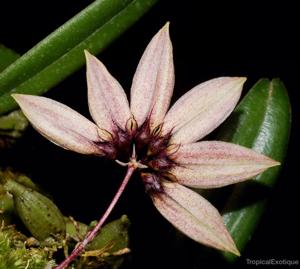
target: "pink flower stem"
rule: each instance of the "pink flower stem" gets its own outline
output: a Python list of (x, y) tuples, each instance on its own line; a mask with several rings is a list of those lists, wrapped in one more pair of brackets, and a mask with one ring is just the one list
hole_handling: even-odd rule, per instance
[(58, 265), (55, 269), (61, 269), (65, 268), (79, 255), (83, 252), (88, 243), (92, 241), (95, 237), (110, 214), (120, 197), (128, 183), (134, 171), (137, 167), (134, 165), (129, 164), (128, 167), (127, 172), (118, 190), (107, 209), (100, 219), (97, 224), (92, 230), (88, 232), (84, 240), (77, 245), (77, 246), (72, 252), (62, 263)]

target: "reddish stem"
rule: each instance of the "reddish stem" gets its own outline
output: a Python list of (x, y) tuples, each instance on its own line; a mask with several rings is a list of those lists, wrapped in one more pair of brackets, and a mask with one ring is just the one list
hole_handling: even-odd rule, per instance
[(79, 255), (83, 252), (88, 243), (92, 241), (95, 237), (110, 214), (120, 197), (128, 183), (134, 171), (137, 167), (134, 165), (129, 164), (128, 167), (127, 172), (118, 190), (107, 209), (100, 219), (97, 224), (92, 230), (88, 232), (84, 240), (77, 245), (77, 246), (72, 252), (62, 263), (58, 265), (55, 269), (61, 269), (65, 268)]

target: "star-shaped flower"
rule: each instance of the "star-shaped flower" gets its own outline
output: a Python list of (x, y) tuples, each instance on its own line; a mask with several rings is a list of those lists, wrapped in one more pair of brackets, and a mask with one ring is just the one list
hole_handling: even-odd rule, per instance
[[(192, 239), (203, 244), (239, 255), (239, 251), (223, 223), (222, 218), (214, 206), (201, 196), (185, 186), (196, 188), (216, 188), (246, 180), (279, 163), (240, 145), (216, 141), (197, 141), (206, 136), (224, 121), (232, 111), (239, 100), (245, 78), (233, 77), (222, 77), (210, 80), (196, 86), (184, 95), (168, 110), (174, 86), (174, 72), (172, 46), (169, 36), (168, 23), (152, 38), (140, 61), (133, 79), (130, 107), (125, 93), (120, 84), (112, 76), (98, 59), (86, 52), (87, 68), (88, 97), (89, 109), (95, 124), (65, 105), (44, 97), (16, 94), (12, 95), (37, 131), (54, 143), (66, 149), (81, 153), (107, 157), (123, 163), (135, 161), (136, 168), (141, 168), (141, 178), (154, 204), (161, 214), (177, 228)], [(133, 147), (136, 152), (136, 160), (131, 159)]]

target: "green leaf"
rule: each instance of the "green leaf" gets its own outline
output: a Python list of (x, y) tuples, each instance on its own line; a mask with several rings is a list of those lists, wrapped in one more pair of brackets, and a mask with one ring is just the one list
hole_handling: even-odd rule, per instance
[[(15, 138), (20, 137), (28, 125), (28, 121), (20, 110), (18, 110), (10, 113), (11, 114), (5, 115), (0, 117), (0, 137), (2, 136), (6, 136), (11, 138)], [(10, 49), (0, 44), (0, 72), (20, 57), (17, 53)], [(1, 142), (1, 137), (0, 139), (0, 144)]]
[(105, 48), (135, 22), (159, 0), (97, 0), (67, 22), (39, 43), (7, 68), (0, 75), (0, 114), (5, 113), (17, 107), (17, 105), (11, 97), (11, 94), (16, 92), (20, 93), (40, 95), (44, 93), (49, 89), (57, 84), (78, 69), (85, 63), (83, 51), (85, 49), (89, 50), (92, 54), (97, 54)]
[[(261, 79), (253, 87), (238, 106), (227, 122), (223, 125), (219, 139), (242, 145), (251, 148), (256, 151), (266, 155), (283, 163), (288, 144), (291, 121), (291, 110), (287, 92), (282, 82), (278, 79), (273, 79), (271, 82), (266, 79)], [(252, 180), (234, 186), (231, 194), (223, 211), (223, 218), (228, 229), (237, 245), (238, 249), (242, 251), (252, 236), (266, 206), (268, 194), (278, 179), (280, 167), (273, 167)], [(237, 258), (233, 255), (224, 252), (225, 259), (232, 262)]]
[(19, 54), (18, 54), (12, 50), (8, 48), (7, 48), (1, 44), (0, 45), (0, 72), (1, 72), (8, 66), (12, 63), (19, 58)]

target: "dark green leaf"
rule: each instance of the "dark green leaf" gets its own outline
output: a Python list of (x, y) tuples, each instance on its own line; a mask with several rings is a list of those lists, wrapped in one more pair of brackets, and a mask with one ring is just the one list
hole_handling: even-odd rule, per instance
[[(283, 162), (286, 152), (288, 143), (291, 120), (291, 109), (287, 92), (282, 82), (278, 78), (271, 81), (263, 79), (256, 83), (238, 106), (222, 128), (219, 139), (242, 145), (253, 149), (278, 161)], [(279, 176), (280, 167), (275, 167), (268, 170), (254, 179), (235, 186), (224, 209), (223, 214), (224, 220), (227, 227), (237, 245), (238, 249), (242, 251), (253, 234), (258, 223), (264, 211), (268, 195)], [(229, 253), (224, 253), (224, 257), (229, 261), (233, 261), (237, 258)]]
[(19, 58), (19, 55), (15, 52), (6, 47), (1, 44), (0, 45), (0, 72), (1, 72), (8, 66), (17, 59)]
[(82, 66), (85, 62), (84, 57), (83, 50), (86, 49), (95, 54), (99, 53), (143, 15), (157, 0), (97, 0), (39, 43), (11, 65), (0, 74), (0, 115), (18, 107), (11, 97), (11, 93), (17, 92), (22, 93), (40, 95), (44, 93), (49, 89), (57, 84)]

